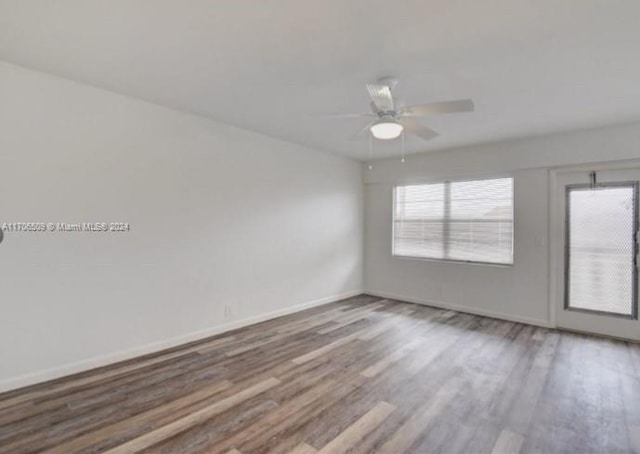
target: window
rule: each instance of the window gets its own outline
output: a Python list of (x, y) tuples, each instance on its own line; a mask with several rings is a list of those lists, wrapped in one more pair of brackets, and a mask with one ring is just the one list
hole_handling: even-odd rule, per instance
[(399, 256), (500, 264), (513, 264), (513, 178), (508, 178), (468, 181), (457, 181), (395, 187), (394, 193), (393, 238), (393, 255)]
[(637, 183), (607, 183), (594, 186), (580, 184), (567, 186), (567, 202), (565, 255), (568, 271), (565, 275), (565, 309), (604, 313), (636, 318), (637, 312), (637, 269), (635, 265), (637, 221)]

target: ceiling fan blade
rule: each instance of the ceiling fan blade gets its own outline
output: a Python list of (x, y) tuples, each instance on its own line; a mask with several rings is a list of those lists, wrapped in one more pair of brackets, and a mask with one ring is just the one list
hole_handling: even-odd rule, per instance
[(393, 99), (391, 92), (391, 88), (387, 85), (375, 84), (366, 84), (367, 90), (371, 99), (379, 111), (385, 112), (394, 110), (394, 106)]
[(349, 139), (354, 141), (362, 138), (369, 132), (370, 128), (375, 122), (376, 121), (372, 121), (367, 124), (356, 134)]
[(402, 109), (399, 115), (410, 116), (425, 116), (437, 114), (459, 113), (466, 112), (474, 112), (474, 102), (470, 99), (464, 99), (462, 100), (458, 100), (432, 103), (419, 105), (409, 106)]
[(334, 114), (313, 114), (312, 116), (316, 118), (359, 118), (374, 117), (376, 116), (372, 113), (338, 113)]
[(403, 119), (399, 121), (403, 125), (405, 132), (412, 134), (424, 140), (430, 140), (438, 136), (439, 134), (433, 130), (425, 126), (420, 124), (413, 120), (407, 119)]

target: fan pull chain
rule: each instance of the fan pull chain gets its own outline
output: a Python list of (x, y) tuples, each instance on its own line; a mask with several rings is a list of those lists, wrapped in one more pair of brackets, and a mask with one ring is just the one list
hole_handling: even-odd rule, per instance
[(373, 169), (372, 162), (372, 152), (373, 142), (372, 133), (369, 133), (369, 160), (368, 169), (371, 170)]
[(405, 161), (405, 139), (404, 128), (401, 133), (401, 148), (402, 154), (401, 163), (404, 163)]

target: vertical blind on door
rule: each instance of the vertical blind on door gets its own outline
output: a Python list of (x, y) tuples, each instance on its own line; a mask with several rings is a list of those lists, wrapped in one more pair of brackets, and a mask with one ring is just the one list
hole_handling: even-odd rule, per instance
[(513, 178), (500, 178), (469, 181), (455, 181), (395, 187), (394, 196), (393, 239), (393, 255), (398, 256), (502, 264), (513, 264)]

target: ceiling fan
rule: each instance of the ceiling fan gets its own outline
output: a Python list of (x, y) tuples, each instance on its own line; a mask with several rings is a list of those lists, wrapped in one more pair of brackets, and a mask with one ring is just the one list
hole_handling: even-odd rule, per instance
[(474, 112), (474, 102), (470, 99), (465, 99), (400, 107), (394, 99), (392, 91), (397, 84), (397, 79), (387, 77), (379, 79), (375, 84), (366, 84), (366, 88), (371, 99), (370, 103), (371, 113), (335, 114), (322, 116), (328, 118), (364, 117), (373, 119), (353, 138), (358, 138), (368, 131), (377, 139), (387, 140), (399, 137), (404, 131), (425, 140), (429, 140), (437, 137), (438, 133), (414, 120), (413, 118), (441, 114), (469, 112)]

